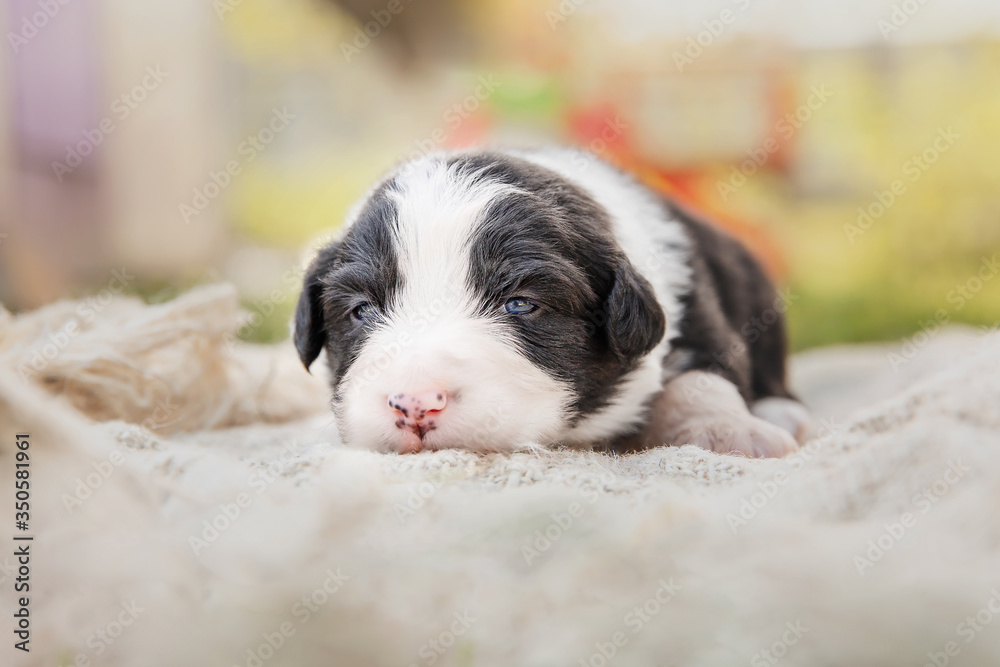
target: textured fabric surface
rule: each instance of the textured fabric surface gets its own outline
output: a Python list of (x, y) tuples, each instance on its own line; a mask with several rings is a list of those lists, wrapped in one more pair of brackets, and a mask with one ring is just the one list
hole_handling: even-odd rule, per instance
[[(196, 665), (847, 665), (1000, 664), (1000, 338), (994, 333), (942, 331), (903, 365), (893, 363), (898, 344), (811, 352), (793, 361), (794, 383), (815, 409), (822, 436), (785, 460), (748, 460), (681, 445), (622, 457), (578, 451), (537, 451), (483, 456), (454, 451), (398, 456), (351, 450), (339, 444), (327, 413), (324, 380), (301, 371), (290, 345), (259, 349), (232, 341), (238, 314), (233, 290), (214, 286), (155, 307), (121, 299), (88, 323), (71, 302), (17, 317), (0, 316), (0, 488), (13, 489), (14, 434), (30, 432), (32, 464), (32, 653), (15, 655), (8, 640), (0, 651), (19, 664)], [(6, 548), (0, 562), (3, 615), (12, 613), (12, 557)], [(13, 525), (12, 502), (0, 505), (4, 526)], [(79, 332), (58, 337), (75, 318)]]

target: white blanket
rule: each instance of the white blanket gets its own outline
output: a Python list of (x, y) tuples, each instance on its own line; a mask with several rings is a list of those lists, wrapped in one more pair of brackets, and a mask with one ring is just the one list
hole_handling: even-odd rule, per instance
[[(626, 457), (567, 451), (482, 456), (456, 451), (400, 456), (354, 451), (339, 444), (325, 409), (326, 384), (302, 371), (289, 344), (259, 349), (232, 341), (238, 314), (232, 289), (217, 285), (155, 307), (119, 299), (88, 322), (76, 304), (64, 303), (16, 318), (0, 312), (0, 515), (4, 527), (0, 574), (5, 628), (14, 612), (13, 463), (16, 433), (29, 433), (31, 464), (31, 653), (17, 651), (7, 630), (0, 651), (18, 665), (538, 665), (976, 665), (1000, 665), (1000, 335), (942, 331), (903, 364), (893, 363), (900, 346), (813, 352), (795, 360), (795, 383), (815, 405), (823, 436), (787, 460), (750, 460), (684, 447), (665, 447)], [(899, 385), (907, 388), (885, 401), (877, 395)]]

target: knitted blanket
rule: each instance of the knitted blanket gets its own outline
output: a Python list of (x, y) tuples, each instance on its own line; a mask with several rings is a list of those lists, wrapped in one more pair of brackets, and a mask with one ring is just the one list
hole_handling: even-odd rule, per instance
[[(451, 450), (403, 457), (353, 450), (340, 445), (328, 414), (326, 382), (303, 371), (289, 344), (258, 348), (234, 340), (240, 317), (233, 288), (213, 285), (159, 306), (118, 298), (100, 309), (66, 301), (16, 318), (0, 310), (0, 511), (5, 544), (0, 554), (0, 606), (8, 628), (0, 653), (4, 665), (325, 665), (585, 666), (626, 665), (1000, 665), (1000, 337), (993, 332), (940, 331), (900, 344), (816, 351), (793, 360), (793, 382), (816, 413), (820, 436), (786, 460), (751, 460), (678, 445), (626, 456), (564, 450), (486, 456)], [(15, 470), (30, 470), (27, 530), (15, 529)], [(28, 549), (28, 592), (13, 592), (24, 573), (16, 549)]]

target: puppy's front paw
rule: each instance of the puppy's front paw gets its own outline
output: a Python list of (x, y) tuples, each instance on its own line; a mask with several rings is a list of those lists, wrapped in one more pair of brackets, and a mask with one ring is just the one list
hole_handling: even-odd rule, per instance
[(799, 402), (792, 399), (777, 397), (769, 397), (757, 401), (749, 408), (752, 414), (791, 433), (798, 443), (805, 443), (812, 435), (814, 431), (814, 425), (807, 409)]
[(750, 415), (716, 416), (696, 417), (684, 422), (675, 432), (672, 439), (674, 445), (693, 444), (708, 450), (721, 453), (738, 452), (750, 457), (782, 457), (798, 449), (798, 445), (789, 432), (762, 419)]

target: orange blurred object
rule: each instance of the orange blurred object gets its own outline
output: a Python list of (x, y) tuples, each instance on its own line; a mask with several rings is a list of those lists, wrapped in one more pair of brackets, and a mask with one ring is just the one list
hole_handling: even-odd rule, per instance
[(666, 170), (638, 157), (632, 147), (632, 138), (627, 128), (617, 130), (615, 122), (619, 115), (612, 103), (605, 103), (571, 111), (566, 121), (574, 141), (583, 148), (588, 149), (631, 173), (647, 186), (679, 203), (683, 207), (699, 213), (722, 227), (746, 244), (760, 260), (771, 277), (777, 281), (785, 277), (786, 265), (778, 245), (762, 226), (742, 218), (705, 195), (712, 188), (705, 188), (702, 182), (712, 176), (706, 172), (695, 168), (686, 171)]

